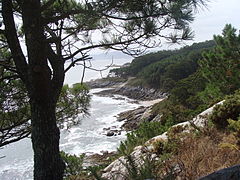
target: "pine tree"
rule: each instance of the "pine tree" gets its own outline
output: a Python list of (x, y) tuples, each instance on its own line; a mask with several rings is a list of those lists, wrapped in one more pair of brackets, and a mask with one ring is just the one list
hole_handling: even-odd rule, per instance
[(220, 89), (223, 94), (229, 94), (240, 87), (240, 80), (239, 82), (240, 76), (240, 35), (238, 34), (236, 29), (229, 24), (227, 24), (223, 30), (222, 35), (215, 35), (214, 38), (217, 47), (203, 54), (203, 60), (199, 61), (201, 67), (201, 71), (203, 75), (211, 85), (211, 87), (215, 86), (215, 87)]

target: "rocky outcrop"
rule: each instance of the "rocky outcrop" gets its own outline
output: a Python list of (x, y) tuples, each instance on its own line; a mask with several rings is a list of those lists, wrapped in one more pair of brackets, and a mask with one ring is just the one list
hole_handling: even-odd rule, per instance
[(104, 128), (103, 129), (104, 132), (102, 133), (107, 136), (114, 136), (121, 135), (122, 131), (122, 129), (120, 129), (116, 126), (110, 126), (112, 127)]
[[(129, 165), (127, 165), (129, 160), (127, 157), (122, 156), (113, 162), (108, 166), (105, 168), (103, 172), (106, 172), (102, 174), (102, 178), (110, 180), (110, 179), (119, 180), (129, 180), (128, 171), (128, 169)], [(153, 159), (156, 158), (157, 155), (152, 153), (150, 155), (150, 151), (147, 147), (141, 146), (137, 146), (134, 150), (130, 155), (131, 160), (134, 162), (134, 166), (139, 168), (140, 167), (144, 164), (144, 159), (147, 158)]]
[(84, 83), (87, 84), (88, 87), (92, 89), (95, 88), (107, 88), (115, 86), (120, 86), (124, 82), (127, 80), (123, 81), (125, 80), (119, 81), (121, 80), (115, 81), (114, 80), (107, 78), (102, 78), (104, 79), (100, 79), (92, 80), (91, 81)]
[(83, 166), (86, 167), (95, 166), (99, 166), (104, 165), (109, 163), (114, 156), (116, 156), (117, 153), (115, 152), (101, 151), (101, 153), (100, 154), (96, 153), (95, 154), (87, 155), (84, 157)]
[[(157, 154), (154, 154), (154, 143), (157, 142), (163, 142), (168, 140), (168, 132), (166, 132), (162, 134), (148, 140), (143, 146), (139, 146), (135, 148), (133, 152), (131, 154), (132, 159), (138, 163), (135, 163), (141, 165), (142, 160), (141, 162), (143, 156), (147, 155), (147, 153), (152, 153), (153, 158)], [(120, 158), (114, 161), (108, 166), (105, 168), (102, 177), (107, 179), (126, 180), (127, 175), (127, 171), (126, 166), (127, 161), (125, 157), (120, 157)], [(212, 113), (214, 106), (204, 111), (198, 115), (191, 121), (180, 123), (173, 126), (171, 128), (175, 128), (182, 127), (180, 128), (182, 132), (187, 132), (197, 127), (204, 127), (207, 123), (207, 117)], [(230, 179), (232, 178), (229, 178), (231, 173), (233, 175), (233, 172), (237, 172), (237, 167), (240, 172), (239, 166), (236, 166), (231, 172), (229, 170), (225, 170), (225, 172), (230, 172), (222, 177), (228, 177), (226, 178), (219, 178), (221, 180)], [(221, 171), (220, 173), (218, 172), (217, 174), (205, 177), (205, 179), (200, 179), (203, 180), (210, 180), (213, 176), (213, 180), (217, 179), (219, 179), (214, 177), (220, 177)], [(139, 114), (143, 115), (143, 109), (138, 109)], [(152, 119), (158, 119), (161, 117), (156, 117)], [(221, 104), (224, 102), (222, 101), (217, 104)], [(125, 115), (126, 118), (130, 115)], [(236, 176), (240, 174), (239, 172)], [(144, 113), (146, 110), (145, 108)]]
[(129, 98), (139, 100), (152, 100), (166, 97), (166, 93), (162, 93), (161, 91), (151, 88), (149, 88), (138, 86), (134, 86), (126, 85), (135, 77), (129, 77), (128, 79), (118, 78), (107, 78), (92, 80), (86, 83), (91, 89), (94, 88), (111, 88), (113, 89), (108, 89), (97, 93), (95, 94), (107, 96), (114, 94), (117, 94), (126, 96)]
[(210, 174), (206, 176), (199, 179), (200, 180), (239, 180), (240, 178), (240, 165), (236, 165), (228, 168), (225, 168)]
[(127, 131), (131, 131), (137, 129), (140, 124), (142, 121), (142, 119), (141, 118), (144, 113), (147, 109), (147, 107), (144, 107), (142, 106), (136, 109), (124, 112), (119, 114), (117, 118), (118, 121), (123, 121), (125, 120), (124, 124), (122, 126), (123, 129)]
[(102, 95), (117, 94), (126, 96), (129, 98), (139, 100), (148, 100), (161, 99), (166, 97), (167, 95), (166, 93), (162, 93), (161, 91), (149, 88), (144, 88), (139, 86), (135, 87), (131, 86), (122, 86), (117, 88), (105, 90), (98, 93), (96, 94)]
[(160, 122), (161, 121), (161, 117), (162, 116), (158, 115), (157, 116), (152, 113), (152, 106), (144, 107), (146, 106), (140, 106), (139, 108), (132, 110), (124, 112), (119, 114), (117, 118), (118, 121), (124, 121), (122, 128), (127, 131), (131, 131), (137, 129), (142, 122), (148, 122), (152, 121), (156, 122), (156, 121)]

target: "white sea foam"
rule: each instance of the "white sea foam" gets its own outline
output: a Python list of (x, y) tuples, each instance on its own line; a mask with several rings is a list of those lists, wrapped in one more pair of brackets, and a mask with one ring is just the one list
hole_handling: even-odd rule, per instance
[[(68, 130), (65, 129), (61, 131), (60, 149), (68, 153), (74, 154), (89, 153), (89, 154), (96, 153), (101, 153), (101, 151), (115, 151), (119, 145), (121, 141), (125, 139), (125, 133), (122, 132), (121, 135), (110, 137), (106, 136), (106, 131), (103, 130), (103, 128), (108, 128), (114, 126), (116, 130), (121, 126), (123, 122), (118, 122), (116, 116), (120, 112), (136, 108), (136, 107), (140, 105), (129, 103), (131, 100), (123, 96), (114, 96), (120, 99), (114, 99), (114, 97), (102, 97), (95, 95), (92, 96), (91, 108), (90, 110), (91, 116), (83, 118), (80, 125), (73, 127)], [(30, 139), (25, 139), (21, 141), (10, 145), (5, 147), (4, 149), (0, 150), (0, 156), (6, 156), (6, 158), (0, 159), (0, 180), (32, 180), (32, 175), (33, 163), (32, 158), (33, 154), (31, 148), (31, 143)], [(96, 90), (91, 90), (91, 93), (98, 92), (103, 89), (98, 89)]]

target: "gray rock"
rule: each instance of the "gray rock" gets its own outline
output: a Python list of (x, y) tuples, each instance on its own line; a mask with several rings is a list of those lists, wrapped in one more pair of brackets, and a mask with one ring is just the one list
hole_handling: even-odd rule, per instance
[(148, 107), (142, 115), (140, 119), (141, 122), (148, 122), (152, 120), (154, 116), (152, 113), (152, 107), (149, 107), (149, 109)]
[(161, 115), (159, 114), (153, 118), (151, 122), (161, 122)]
[(227, 168), (222, 169), (206, 176), (199, 179), (200, 180), (239, 180), (240, 178), (240, 165), (237, 165)]
[[(128, 173), (127, 166), (126, 168), (127, 160), (124, 156), (121, 157), (114, 161), (108, 166), (104, 169), (104, 173), (102, 174), (102, 178), (108, 179), (111, 180), (111, 179), (118, 180), (129, 180), (127, 175)], [(139, 146), (135, 147), (133, 152), (131, 153), (131, 157), (132, 159), (138, 167), (141, 167), (144, 163), (144, 159), (148, 154), (149, 152), (147, 148), (143, 146)], [(151, 159), (153, 159), (157, 156), (154, 154), (153, 154), (151, 155)]]
[(126, 120), (122, 126), (125, 130), (133, 130), (137, 128), (140, 123), (141, 121), (142, 123), (141, 116), (143, 115), (147, 108), (142, 106), (138, 108), (137, 109), (124, 112), (119, 114), (117, 118), (118, 121), (121, 121)]
[(131, 86), (121, 86), (118, 88), (105, 90), (95, 94), (98, 94), (102, 95), (117, 94), (127, 96), (129, 98), (139, 100), (152, 100), (166, 97), (166, 94), (154, 89), (144, 88), (143, 88), (139, 86), (135, 87)]
[(108, 131), (106, 135), (107, 136), (114, 136), (115, 133), (112, 131)]
[(94, 88), (102, 88), (111, 87), (113, 86), (122, 84), (123, 82), (114, 81), (110, 79), (106, 78), (101, 79), (92, 80), (90, 81), (85, 83), (89, 86), (87, 87), (90, 87), (91, 89)]

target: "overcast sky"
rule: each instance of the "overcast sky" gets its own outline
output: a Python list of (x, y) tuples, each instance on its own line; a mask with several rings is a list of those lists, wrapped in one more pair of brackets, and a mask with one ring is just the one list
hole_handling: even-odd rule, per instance
[[(158, 51), (162, 49), (169, 49), (178, 48), (183, 46), (186, 44), (190, 45), (191, 44), (195, 42), (201, 42), (203, 41), (212, 39), (214, 34), (221, 34), (224, 27), (227, 23), (228, 23), (232, 24), (235, 28), (240, 29), (240, 0), (209, 0), (208, 4), (206, 8), (199, 9), (198, 13), (196, 14), (194, 22), (190, 25), (195, 35), (193, 41), (185, 41), (184, 44), (178, 45), (177, 46), (173, 45), (169, 45), (169, 43), (162, 44), (162, 47), (156, 48), (150, 51)], [(122, 55), (120, 53), (115, 53), (118, 57)], [(97, 51), (97, 54), (102, 53), (102, 51)], [(111, 55), (112, 57), (112, 53), (110, 53)], [(125, 57), (127, 56), (123, 56), (121, 57)]]
[(196, 17), (195, 20), (191, 26), (192, 28), (195, 32), (195, 36), (194, 41), (198, 41), (197, 42), (206, 40), (211, 39), (212, 39), (214, 33), (215, 34), (221, 34), (223, 28), (224, 28), (225, 24), (229, 23), (233, 25), (235, 28), (239, 29), (240, 27), (240, 0), (208, 0), (210, 1), (208, 4), (208, 9), (204, 9), (199, 12)]
[[(229, 23), (239, 30), (240, 28), (240, 0), (209, 0), (208, 7), (200, 10), (196, 16), (195, 21), (191, 25), (192, 29), (195, 33), (194, 41), (189, 41), (185, 44), (191, 44), (195, 42), (200, 42), (212, 39), (214, 34), (221, 34), (222, 30), (227, 23)], [(100, 62), (97, 62), (97, 68), (99, 65), (103, 66), (111, 64), (111, 59), (113, 59), (115, 64), (122, 64), (119, 59), (124, 59), (130, 61), (134, 58), (124, 55), (119, 52), (108, 53), (108, 55), (101, 51), (101, 54), (92, 54), (95, 60)], [(81, 76), (81, 69), (77, 68), (73, 68), (70, 73), (67, 74), (65, 83), (73, 83), (78, 82)], [(89, 76), (86, 72), (86, 81), (92, 78), (96, 78), (95, 75), (99, 75), (98, 73), (89, 71)], [(154, 51), (158, 51), (164, 49), (177, 48), (174, 46), (170, 46), (165, 44), (160, 48), (154, 49)], [(180, 45), (184, 47), (184, 44)]]

